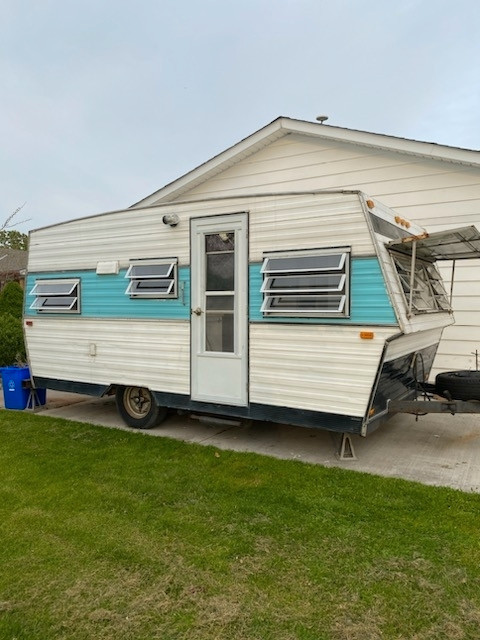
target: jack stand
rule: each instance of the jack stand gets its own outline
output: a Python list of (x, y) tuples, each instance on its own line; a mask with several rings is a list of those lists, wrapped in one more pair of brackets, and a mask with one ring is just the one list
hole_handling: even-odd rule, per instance
[(29, 394), (27, 402), (26, 409), (31, 409), (33, 412), (37, 408), (41, 407), (42, 405), (39, 398), (37, 390), (34, 388), (30, 387), (29, 392)]
[(352, 443), (350, 435), (346, 433), (342, 433), (341, 441), (339, 450), (336, 456), (341, 460), (357, 460), (354, 450), (353, 443)]

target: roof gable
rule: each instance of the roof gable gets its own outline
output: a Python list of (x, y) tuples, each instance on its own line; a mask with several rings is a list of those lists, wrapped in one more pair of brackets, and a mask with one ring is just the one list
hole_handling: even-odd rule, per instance
[(476, 167), (480, 167), (480, 151), (471, 150), (362, 131), (279, 117), (271, 123), (184, 175), (133, 205), (132, 208), (147, 206), (176, 199), (181, 195), (234, 165), (280, 138), (293, 134), (306, 136), (312, 139), (328, 140), (350, 144), (446, 162)]

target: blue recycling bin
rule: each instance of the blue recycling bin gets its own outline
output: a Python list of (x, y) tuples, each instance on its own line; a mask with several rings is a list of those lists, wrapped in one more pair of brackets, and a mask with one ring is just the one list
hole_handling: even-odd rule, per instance
[(44, 405), (46, 401), (46, 389), (35, 389), (36, 398), (33, 401), (31, 395), (32, 389), (23, 386), (23, 381), (30, 378), (30, 370), (28, 366), (21, 367), (12, 367), (1, 368), (2, 383), (4, 400), (4, 405), (6, 409), (14, 409), (21, 410), (26, 409), (28, 405), (33, 409), (32, 402), (36, 405)]

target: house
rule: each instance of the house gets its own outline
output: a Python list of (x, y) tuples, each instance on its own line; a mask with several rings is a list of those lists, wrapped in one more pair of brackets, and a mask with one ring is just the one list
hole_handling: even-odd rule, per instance
[(9, 282), (14, 281), (19, 283), (23, 289), (24, 285), (28, 258), (28, 252), (9, 248), (8, 247), (0, 246), (0, 291)]
[[(436, 144), (280, 117), (203, 164), (135, 204), (132, 209), (161, 204), (257, 194), (304, 192), (322, 190), (361, 190), (397, 211), (399, 215), (426, 227), (430, 231), (439, 231), (467, 225), (475, 225), (480, 229), (480, 152)], [(434, 371), (475, 368), (475, 351), (480, 348), (480, 263), (474, 259), (456, 265), (453, 305), (456, 323), (446, 329), (436, 358)], [(442, 268), (442, 274), (448, 282), (452, 269), (452, 265)]]

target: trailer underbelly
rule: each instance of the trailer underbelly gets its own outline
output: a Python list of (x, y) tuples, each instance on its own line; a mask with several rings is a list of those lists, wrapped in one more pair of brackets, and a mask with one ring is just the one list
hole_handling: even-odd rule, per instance
[[(304, 427), (321, 429), (341, 433), (361, 434), (363, 421), (362, 417), (308, 410), (264, 404), (251, 403), (245, 407), (195, 401), (185, 394), (165, 393), (152, 390), (153, 395), (158, 405), (174, 409), (255, 420), (281, 423)], [(113, 387), (109, 385), (104, 385), (40, 377), (34, 377), (35, 387), (68, 392), (85, 394), (100, 397), (107, 394)]]

